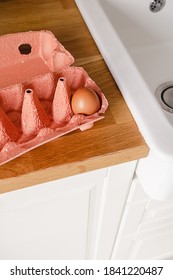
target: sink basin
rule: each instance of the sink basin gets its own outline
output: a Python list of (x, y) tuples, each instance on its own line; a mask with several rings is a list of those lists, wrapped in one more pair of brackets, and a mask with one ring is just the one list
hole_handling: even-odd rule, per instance
[[(150, 11), (151, 2), (155, 2), (157, 9), (160, 1), (145, 0), (147, 1), (131, 0), (76, 0), (79, 9), (113, 76), (141, 132), (150, 149), (149, 156), (139, 164), (137, 171), (139, 177), (144, 185), (148, 184), (146, 190), (150, 195), (160, 199), (173, 195), (173, 187), (171, 183), (173, 176), (170, 171), (173, 167), (173, 114), (170, 110), (166, 110), (162, 103), (163, 102), (162, 93), (167, 86), (173, 85), (173, 34), (171, 26), (173, 26), (173, 0), (167, 0), (160, 11), (154, 12)], [(165, 177), (161, 180), (158, 175), (152, 183), (156, 186), (151, 188), (151, 178), (146, 179), (149, 173), (147, 169), (148, 163), (150, 159), (150, 170), (154, 169), (153, 174), (158, 172), (158, 170), (163, 170), (168, 182), (169, 176), (169, 186), (164, 186), (163, 192), (163, 184), (165, 184)], [(167, 90), (165, 98), (166, 102), (170, 99), (171, 90)], [(161, 193), (158, 196), (158, 184), (160, 184)], [(156, 195), (152, 195), (150, 189), (155, 189)], [(159, 94), (158, 89), (162, 91)], [(150, 177), (152, 176), (150, 171)]]

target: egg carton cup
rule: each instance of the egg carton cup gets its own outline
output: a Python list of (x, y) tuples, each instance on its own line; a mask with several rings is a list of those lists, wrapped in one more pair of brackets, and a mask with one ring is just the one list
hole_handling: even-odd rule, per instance
[[(5, 163), (41, 145), (73, 131), (79, 128), (82, 131), (91, 128), (94, 122), (102, 119), (105, 112), (108, 106), (107, 100), (101, 90), (82, 67), (77, 67), (71, 66), (74, 61), (72, 56), (55, 37), (50, 31), (31, 31), (5, 35), (0, 37), (0, 59), (1, 63), (0, 80), (0, 165)], [(100, 109), (95, 113), (89, 116), (82, 114), (74, 114), (71, 105), (71, 99), (75, 90), (84, 87), (98, 94), (100, 102)]]

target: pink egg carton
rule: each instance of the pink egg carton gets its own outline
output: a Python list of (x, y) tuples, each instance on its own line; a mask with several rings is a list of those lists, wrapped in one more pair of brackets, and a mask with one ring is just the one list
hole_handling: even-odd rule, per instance
[[(75, 61), (72, 56), (55, 37), (50, 31), (32, 31), (0, 36), (0, 59), (1, 63), (0, 80), (0, 165), (1, 165), (47, 142), (57, 138), (79, 128), (82, 131), (91, 128), (94, 122), (100, 120), (108, 107), (108, 103), (103, 93), (82, 67), (75, 67), (70, 65)], [(96, 92), (99, 97), (101, 104), (99, 111), (89, 116), (78, 114), (73, 114), (71, 106), (71, 96), (79, 87), (85, 87)]]

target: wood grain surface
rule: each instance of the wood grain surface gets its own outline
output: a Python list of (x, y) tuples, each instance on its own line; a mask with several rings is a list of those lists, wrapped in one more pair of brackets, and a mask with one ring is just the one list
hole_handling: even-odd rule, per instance
[(141, 135), (136, 124), (125, 103), (118, 88), (106, 66), (73, 0), (42, 0), (38, 1), (20, 0), (7, 0), (5, 1), (0, 1), (0, 35), (17, 32), (46, 29), (52, 31), (60, 42), (71, 52), (75, 59), (75, 65), (83, 67), (102, 90), (109, 102), (109, 108), (105, 115), (104, 119), (94, 124), (94, 127), (89, 130), (82, 132), (78, 130), (39, 147), (0, 167), (0, 193), (6, 192), (30, 186), (84, 172), (141, 158), (147, 155), (148, 148)]

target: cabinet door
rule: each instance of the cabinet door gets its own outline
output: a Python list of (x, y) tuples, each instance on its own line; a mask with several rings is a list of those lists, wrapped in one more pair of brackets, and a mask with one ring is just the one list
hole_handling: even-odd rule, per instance
[(125, 202), (132, 175), (134, 171), (135, 162), (98, 170), (67, 178), (0, 195), (0, 259), (81, 259), (110, 258), (112, 250)]
[(92, 207), (94, 223), (97, 224), (97, 218), (99, 210), (99, 204), (104, 184), (104, 179), (107, 174), (107, 169), (102, 170), (71, 177), (64, 179), (51, 182), (0, 195), (0, 259), (78, 259), (85, 259), (86, 255), (89, 208)]
[(172, 259), (173, 255), (173, 243), (172, 239), (173, 235), (173, 199), (166, 201), (159, 201), (151, 200), (144, 192), (137, 178), (135, 178), (132, 185), (126, 205), (118, 234), (113, 253), (113, 259), (163, 259), (167, 258)]
[(100, 218), (101, 220), (100, 225), (100, 229), (98, 233), (97, 242), (95, 245), (95, 249), (94, 254), (90, 255), (96, 259), (111, 259), (113, 250), (117, 237), (117, 235), (123, 214), (128, 195), (130, 189), (133, 176), (136, 164), (136, 161), (133, 161), (113, 166), (108, 169), (108, 173), (106, 182), (105, 187), (105, 192), (103, 196), (102, 207), (102, 211), (100, 211)]

